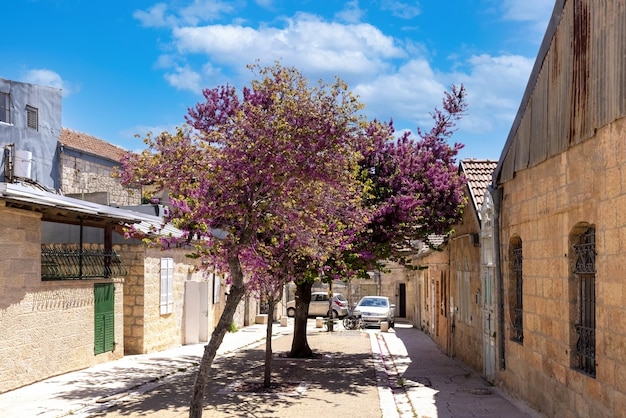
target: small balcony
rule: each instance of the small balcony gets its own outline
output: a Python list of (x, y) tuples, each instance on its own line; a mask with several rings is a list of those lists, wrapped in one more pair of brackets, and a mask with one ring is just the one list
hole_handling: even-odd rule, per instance
[(75, 244), (43, 244), (41, 250), (41, 274), (42, 280), (77, 280), (103, 278), (108, 278), (125, 276), (127, 272), (118, 254), (113, 250), (106, 251), (102, 246), (81, 247)]

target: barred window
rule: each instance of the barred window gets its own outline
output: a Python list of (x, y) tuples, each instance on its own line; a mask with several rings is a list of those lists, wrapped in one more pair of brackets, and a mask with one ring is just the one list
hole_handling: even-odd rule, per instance
[(511, 340), (523, 344), (523, 263), (522, 242), (520, 238), (516, 238), (511, 242), (510, 257), (510, 296), (509, 302), (511, 322)]
[(595, 261), (596, 256), (595, 235), (595, 228), (589, 227), (576, 238), (572, 251), (575, 260), (572, 264), (573, 272), (574, 288), (576, 292), (574, 321), (575, 339), (572, 349), (573, 357), (573, 368), (594, 377), (596, 373), (595, 350), (596, 340), (596, 316)]

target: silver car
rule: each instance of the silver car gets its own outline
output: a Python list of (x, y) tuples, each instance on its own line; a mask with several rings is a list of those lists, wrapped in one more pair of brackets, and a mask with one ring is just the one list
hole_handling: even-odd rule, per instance
[(391, 303), (390, 298), (383, 296), (363, 296), (354, 309), (354, 315), (360, 315), (363, 322), (366, 326), (371, 325), (380, 326), (381, 322), (387, 322), (389, 327), (393, 327), (395, 320), (395, 305)]
[[(311, 295), (311, 301), (309, 305), (309, 316), (329, 316), (329, 297), (328, 292), (313, 292)], [(343, 294), (339, 293), (334, 293), (332, 304), (332, 315), (334, 318), (343, 317), (349, 313), (348, 310), (349, 303)], [(287, 303), (287, 314), (290, 318), (295, 316), (295, 307), (296, 301), (294, 300)]]

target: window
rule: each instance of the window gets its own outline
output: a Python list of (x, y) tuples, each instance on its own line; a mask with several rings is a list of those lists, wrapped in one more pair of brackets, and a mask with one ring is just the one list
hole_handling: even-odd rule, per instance
[(571, 254), (574, 258), (573, 269), (573, 289), (576, 293), (575, 298), (574, 328), (575, 332), (575, 340), (572, 348), (573, 358), (573, 367), (578, 370), (591, 376), (595, 377), (596, 373), (595, 355), (596, 305), (595, 278), (595, 260), (596, 256), (595, 239), (595, 228), (589, 227), (575, 238)]
[(172, 258), (162, 258), (161, 261), (160, 286), (160, 314), (163, 315), (173, 313), (173, 278), (174, 262)]
[(221, 294), (221, 284), (220, 277), (218, 276), (214, 273), (212, 273), (213, 281), (213, 304), (216, 304), (220, 302)]
[(38, 109), (28, 105), (26, 106), (27, 120), (27, 127), (31, 129), (38, 130)]
[(510, 264), (510, 296), (511, 334), (511, 340), (523, 344), (523, 273), (522, 264), (523, 266), (522, 242), (520, 238), (516, 238), (511, 241)]
[(4, 93), (0, 92), (0, 122), (11, 123), (10, 110), (10, 96), (8, 93)]

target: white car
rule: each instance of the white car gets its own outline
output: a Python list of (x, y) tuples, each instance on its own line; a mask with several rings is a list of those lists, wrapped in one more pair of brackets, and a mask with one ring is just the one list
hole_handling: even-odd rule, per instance
[[(309, 305), (309, 316), (322, 316), (324, 317), (329, 316), (329, 297), (328, 292), (312, 292), (311, 297), (311, 301)], [(348, 309), (349, 303), (342, 293), (334, 293), (332, 307), (332, 314), (333, 318), (343, 317), (349, 314), (349, 310)], [(296, 301), (294, 300), (287, 303), (287, 314), (290, 318), (295, 316), (295, 307)]]
[(381, 322), (387, 322), (390, 328), (394, 326), (395, 318), (395, 305), (391, 303), (390, 298), (383, 296), (364, 296), (357, 304), (353, 312), (355, 316), (360, 316), (365, 325), (371, 325), (380, 326)]

